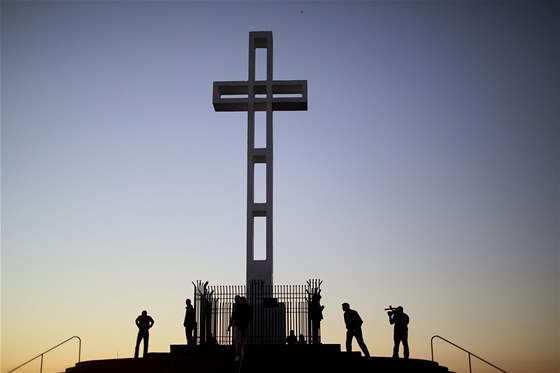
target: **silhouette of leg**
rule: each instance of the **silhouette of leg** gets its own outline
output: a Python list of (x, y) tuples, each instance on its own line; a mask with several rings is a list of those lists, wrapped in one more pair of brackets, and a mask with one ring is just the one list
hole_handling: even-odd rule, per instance
[(346, 351), (348, 352), (352, 352), (352, 345), (353, 333), (351, 330), (347, 330), (346, 335)]
[(240, 361), (242, 356), (244, 344), (244, 339), (243, 330), (242, 328), (238, 326), (234, 326), (233, 331), (234, 329), (233, 340), (235, 346), (236, 356), (235, 361)]
[(394, 358), (398, 358), (399, 356), (399, 342), (395, 341), (393, 350), (393, 354), (392, 357)]
[(134, 357), (137, 358), (138, 358), (139, 350), (139, 346), (142, 339), (142, 336), (140, 331), (139, 330), (137, 337), (135, 348), (135, 353)]
[(361, 329), (357, 329), (355, 333), (355, 336), (358, 343), (365, 357), (370, 357), (370, 355), (367, 347), (363, 340), (363, 337)]
[(312, 326), (312, 343), (315, 344), (319, 344), (320, 342), (320, 337), (319, 339), (320, 331), (320, 321), (314, 320)]
[(146, 357), (148, 352), (149, 338), (149, 334), (147, 331), (144, 337), (144, 344), (143, 357)]
[(394, 335), (394, 341), (393, 356), (391, 357), (396, 358), (400, 357), (399, 356), (399, 346), (400, 340), (398, 335)]
[(240, 343), (240, 349), (239, 356), (244, 357), (245, 348), (246, 336), (246, 330), (242, 328), (241, 332)]
[(187, 341), (189, 345), (194, 345), (195, 343), (193, 342), (195, 342), (193, 334), (194, 330), (193, 327), (189, 327), (187, 330)]
[(403, 338), (402, 340), (404, 352), (404, 358), (407, 359), (409, 358), (409, 349), (407, 337)]

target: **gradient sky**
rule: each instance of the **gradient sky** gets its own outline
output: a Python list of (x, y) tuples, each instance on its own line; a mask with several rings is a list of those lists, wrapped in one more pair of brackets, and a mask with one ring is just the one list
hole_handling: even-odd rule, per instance
[[(133, 320), (144, 308), (155, 318), (149, 349), (166, 352), (171, 344), (184, 343), (184, 299), (193, 295), (192, 281), (207, 280), (213, 285), (245, 283), (246, 113), (215, 113), (212, 104), (212, 81), (247, 79), (249, 31), (273, 31), (275, 79), (307, 79), (309, 111), (275, 113), (274, 279), (276, 284), (303, 284), (309, 278), (322, 278), (325, 309), (322, 333), (324, 343), (345, 343), (341, 304), (348, 301), (363, 317), (365, 341), (374, 355), (390, 356), (393, 333), (383, 308), (402, 304), (410, 317), (411, 357), (430, 359), (430, 337), (439, 334), (510, 372), (559, 372), (559, 197), (560, 7), (554, 2), (183, 2), (25, 2), (1, 1), (1, 160), (2, 164), (1, 363), (2, 373), (75, 334), (83, 340), (82, 360), (132, 357), (136, 331)], [(436, 342), (435, 359), (457, 372), (467, 371), (467, 357)], [(58, 371), (75, 363), (76, 342), (45, 358), (45, 371)]]

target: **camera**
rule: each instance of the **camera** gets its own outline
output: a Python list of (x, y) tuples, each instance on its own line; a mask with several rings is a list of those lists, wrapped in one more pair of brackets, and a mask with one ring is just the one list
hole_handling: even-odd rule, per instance
[(394, 314), (395, 310), (395, 308), (393, 308), (390, 304), (389, 307), (384, 309), (385, 311), (389, 311), (386, 313), (390, 316), (392, 316)]

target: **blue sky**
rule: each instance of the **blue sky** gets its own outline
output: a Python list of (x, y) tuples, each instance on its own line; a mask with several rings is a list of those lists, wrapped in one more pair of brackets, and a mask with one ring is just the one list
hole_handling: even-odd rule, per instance
[[(84, 339), (84, 360), (132, 356), (135, 331), (133, 320), (145, 308), (157, 320), (150, 339), (153, 351), (168, 351), (170, 344), (183, 342), (183, 299), (192, 294), (191, 282), (200, 279), (215, 284), (243, 284), (245, 277), (246, 114), (213, 112), (212, 81), (247, 80), (249, 31), (274, 32), (274, 79), (308, 81), (309, 111), (275, 113), (274, 215), (274, 279), (277, 284), (305, 283), (308, 278), (321, 278), (326, 309), (322, 335), (326, 343), (344, 343), (341, 302), (348, 302), (363, 315), (365, 340), (374, 355), (390, 356), (392, 332), (382, 308), (401, 303), (410, 317), (411, 357), (429, 359), (429, 338), (438, 333), (511, 372), (555, 372), (559, 370), (559, 61), (559, 7), (553, 2), (143, 2), (1, 2), (2, 205), (2, 372), (74, 334)], [(465, 370), (466, 358), (440, 347), (441, 361), (457, 372)], [(73, 365), (72, 359), (53, 357), (52, 364)]]

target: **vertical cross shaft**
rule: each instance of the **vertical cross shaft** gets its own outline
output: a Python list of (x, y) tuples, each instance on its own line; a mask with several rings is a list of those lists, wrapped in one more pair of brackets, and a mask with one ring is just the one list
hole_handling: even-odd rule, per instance
[[(213, 104), (216, 111), (246, 111), (248, 120), (247, 163), (247, 284), (254, 280), (259, 280), (268, 285), (273, 285), (273, 111), (307, 110), (307, 81), (273, 81), (273, 61), (272, 32), (250, 32), (249, 39), (249, 72), (247, 81), (214, 82), (213, 89)], [(266, 258), (255, 259), (255, 218), (264, 218), (266, 222)], [(255, 168), (257, 164), (263, 164), (266, 169), (266, 200), (262, 202), (255, 202)], [(255, 111), (266, 111), (265, 133), (266, 145), (262, 147), (257, 147), (255, 141)], [(266, 80), (256, 80), (256, 52), (258, 48), (266, 49)]]

